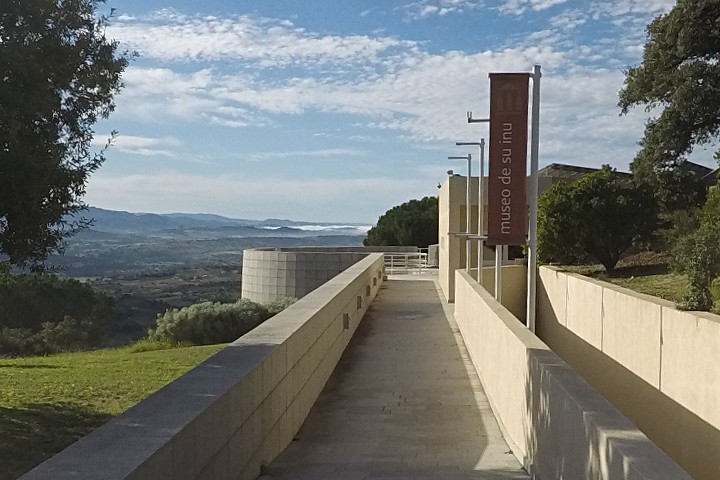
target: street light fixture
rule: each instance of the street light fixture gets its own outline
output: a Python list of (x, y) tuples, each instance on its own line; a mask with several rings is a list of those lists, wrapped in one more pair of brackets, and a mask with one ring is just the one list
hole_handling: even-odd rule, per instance
[[(465, 156), (448, 156), (447, 158), (451, 160), (467, 160), (467, 170), (466, 193), (466, 236), (471, 235), (471, 165), (472, 155), (468, 154)], [(469, 241), (466, 237), (466, 272), (470, 273), (471, 250)]]
[[(456, 142), (457, 146), (479, 146), (479, 175), (478, 198), (478, 275), (477, 280), (480, 285), (483, 285), (483, 279), (482, 270), (484, 266), (484, 193), (484, 161), (485, 139), (481, 138), (480, 142)], [(470, 111), (467, 119), (470, 121), (472, 115)]]

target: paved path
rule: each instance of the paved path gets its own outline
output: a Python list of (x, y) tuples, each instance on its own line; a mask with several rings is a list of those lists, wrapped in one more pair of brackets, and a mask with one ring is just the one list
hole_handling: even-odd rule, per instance
[(453, 319), (444, 313), (436, 280), (388, 280), (375, 300), (294, 442), (270, 465), (265, 478), (302, 480), (409, 479), (529, 479), (503, 440)]

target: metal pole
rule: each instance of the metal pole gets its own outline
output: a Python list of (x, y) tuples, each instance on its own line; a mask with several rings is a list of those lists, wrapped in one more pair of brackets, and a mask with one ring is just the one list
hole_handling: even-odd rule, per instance
[(537, 265), (537, 231), (538, 187), (538, 161), (539, 139), (539, 121), (540, 89), (541, 69), (540, 65), (535, 65), (532, 75), (533, 81), (531, 132), (531, 150), (530, 161), (531, 167), (529, 191), (530, 203), (530, 216), (528, 250), (528, 283), (527, 310), (526, 314), (528, 327), (534, 334), (536, 315), (536, 287)]
[[(480, 152), (479, 171), (478, 204), (478, 235), (482, 237), (484, 234), (484, 188), (483, 184), (484, 180), (484, 155), (485, 139), (481, 138), (479, 148)], [(478, 284), (482, 286), (483, 284), (484, 248), (484, 240), (480, 239), (478, 241)]]
[[(466, 232), (469, 236), (471, 233), (471, 154), (467, 154), (467, 170), (466, 193)], [(466, 252), (466, 271), (469, 275), (471, 267), (471, 242), (467, 237), (465, 238)]]
[(495, 245), (495, 298), (498, 302), (502, 303), (502, 270), (503, 246), (499, 245)]

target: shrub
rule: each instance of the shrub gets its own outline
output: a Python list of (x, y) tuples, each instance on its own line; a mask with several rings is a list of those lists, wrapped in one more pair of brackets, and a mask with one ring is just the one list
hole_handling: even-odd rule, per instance
[(691, 287), (679, 307), (690, 310), (709, 310), (713, 305), (713, 296), (711, 290), (711, 286), (720, 273), (720, 190), (716, 187), (711, 190), (700, 216), (700, 226), (695, 232), (680, 239), (673, 250), (673, 259), (672, 266), (675, 271), (687, 274)]
[(112, 300), (103, 294), (94, 290), (88, 285), (73, 279), (61, 279), (51, 274), (12, 274), (4, 270), (0, 275), (0, 322), (5, 326), (12, 328), (29, 328), (35, 332), (39, 331), (44, 323), (58, 323), (64, 320), (66, 316), (81, 320), (87, 320), (104, 328), (109, 327), (112, 310)]
[(30, 329), (20, 328), (16, 328), (0, 327), (0, 357), (23, 355), (30, 355), (36, 353), (36, 337)]
[(292, 297), (279, 297), (274, 300), (264, 305), (267, 309), (270, 316), (274, 316), (287, 308), (293, 304), (298, 300)]
[(270, 316), (267, 307), (245, 299), (241, 299), (234, 303), (225, 304), (208, 302), (193, 305), (180, 309), (169, 310), (158, 316), (155, 329), (149, 331), (148, 339), (160, 341), (165, 340), (178, 343), (187, 342), (198, 345), (222, 343), (233, 341), (257, 326)]
[(59, 278), (46, 273), (38, 274), (12, 274), (5, 264), (0, 263), (0, 343), (0, 355), (11, 355), (47, 354), (65, 351), (75, 351), (101, 346), (110, 327), (112, 311), (112, 300), (104, 294), (94, 291), (91, 287), (76, 280)]
[(46, 322), (42, 326), (42, 328), (37, 335), (37, 342), (42, 349), (44, 353), (53, 353), (86, 350), (84, 349), (101, 347), (104, 336), (104, 331), (98, 327), (98, 325), (90, 320), (78, 320), (66, 315), (63, 320), (57, 323)]

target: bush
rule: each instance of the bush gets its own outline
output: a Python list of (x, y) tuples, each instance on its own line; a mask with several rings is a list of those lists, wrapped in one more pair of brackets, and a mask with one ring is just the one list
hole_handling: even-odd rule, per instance
[(36, 354), (36, 338), (31, 329), (0, 327), (0, 357), (11, 356)]
[(99, 328), (97, 324), (89, 320), (79, 320), (66, 316), (61, 322), (55, 323), (47, 322), (42, 325), (42, 328), (37, 335), (37, 342), (41, 347), (44, 353), (52, 353), (76, 351), (100, 347), (104, 338), (104, 332)]
[(689, 290), (679, 307), (690, 310), (709, 310), (713, 305), (713, 296), (711, 290), (711, 286), (716, 278), (720, 275), (720, 190), (716, 187), (711, 190), (700, 216), (700, 226), (695, 232), (680, 239), (673, 250), (673, 259), (672, 266), (675, 271), (687, 274), (690, 284)]
[(178, 343), (187, 342), (198, 345), (224, 343), (233, 341), (257, 326), (270, 316), (267, 307), (245, 299), (241, 299), (234, 303), (225, 304), (209, 302), (192, 305), (179, 310), (175, 309), (167, 311), (163, 314), (158, 316), (155, 329), (149, 331), (148, 339), (160, 341), (164, 340)]
[(76, 280), (59, 278), (49, 274), (12, 274), (5, 264), (0, 264), (0, 348), (0, 355), (18, 355), (45, 354), (94, 348), (102, 345), (110, 326), (112, 311), (112, 302), (109, 297)]
[(94, 290), (88, 285), (73, 279), (62, 279), (50, 274), (12, 274), (4, 269), (0, 274), (0, 322), (5, 326), (12, 328), (29, 328), (35, 332), (39, 331), (44, 323), (58, 323), (64, 320), (66, 316), (81, 320), (87, 320), (104, 328), (109, 328), (112, 311), (112, 302), (110, 298)]
[(287, 308), (296, 302), (297, 300), (296, 298), (288, 297), (279, 297), (274, 300), (264, 305), (267, 309), (270, 316), (274, 316)]

